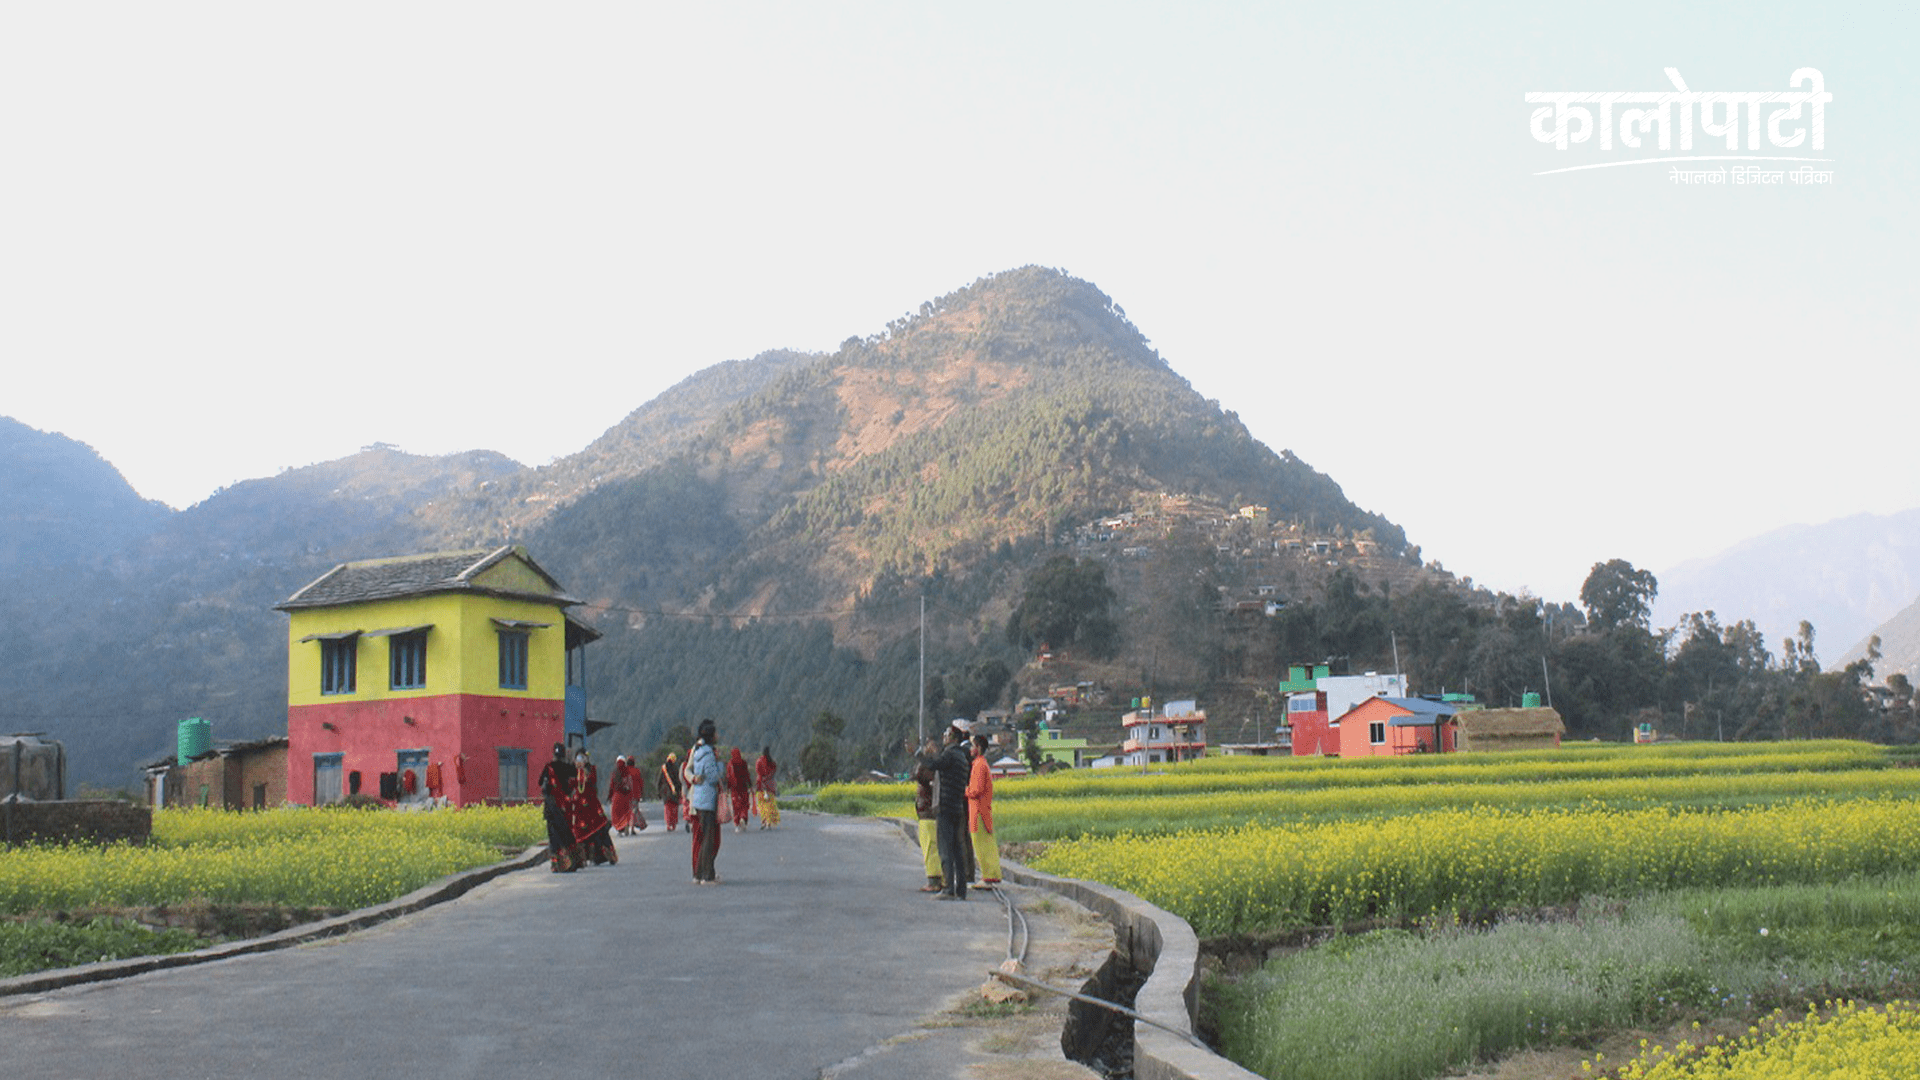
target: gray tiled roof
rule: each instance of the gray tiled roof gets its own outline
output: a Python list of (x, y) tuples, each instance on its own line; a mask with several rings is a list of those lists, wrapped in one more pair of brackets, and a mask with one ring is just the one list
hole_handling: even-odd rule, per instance
[[(581, 602), (561, 592), (560, 586), (521, 549), (508, 545), (491, 551), (481, 549), (359, 561), (340, 564), (275, 607), (283, 611), (441, 593), (466, 591), (489, 594), (519, 596), (570, 605)], [(517, 557), (553, 586), (550, 593), (515, 592), (481, 588), (472, 579), (508, 557)]]

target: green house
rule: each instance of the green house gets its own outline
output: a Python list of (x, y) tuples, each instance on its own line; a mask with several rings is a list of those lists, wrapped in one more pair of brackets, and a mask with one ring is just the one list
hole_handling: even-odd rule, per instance
[(1043, 760), (1056, 762), (1074, 768), (1083, 767), (1090, 744), (1086, 738), (1068, 737), (1064, 733), (1052, 728), (1043, 721), (1038, 726), (1035, 737), (1038, 750)]
[(1310, 665), (1289, 665), (1287, 678), (1280, 679), (1277, 690), (1282, 694), (1315, 691), (1318, 679), (1330, 678), (1330, 665), (1323, 663)]

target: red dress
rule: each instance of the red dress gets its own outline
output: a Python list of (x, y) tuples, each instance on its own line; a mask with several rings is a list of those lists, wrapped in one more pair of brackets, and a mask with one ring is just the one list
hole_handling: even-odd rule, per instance
[(736, 746), (732, 751), (725, 768), (725, 785), (732, 802), (733, 820), (737, 825), (746, 821), (751, 811), (753, 785), (748, 765)]
[(612, 828), (618, 832), (624, 833), (631, 829), (633, 824), (634, 784), (634, 773), (623, 758), (616, 761), (609, 791), (609, 815)]

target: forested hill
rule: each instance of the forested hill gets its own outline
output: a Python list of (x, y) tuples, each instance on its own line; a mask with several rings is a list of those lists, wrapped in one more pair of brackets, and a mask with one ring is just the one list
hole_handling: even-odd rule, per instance
[[(1177, 499), (1227, 512), (1252, 503), (1315, 534), (1358, 538), (1389, 564), (1407, 552), (1402, 529), (1348, 501), (1330, 478), (1255, 441), (1235, 415), (1195, 393), (1100, 289), (1056, 271), (1030, 267), (979, 280), (826, 355), (796, 363), (720, 414), (671, 461), (596, 486), (531, 527), (524, 539), (573, 591), (588, 598), (607, 638), (597, 645), (595, 699), (617, 728), (610, 749), (645, 752), (665, 729), (709, 715), (729, 721), (743, 738), (791, 752), (806, 738), (809, 718), (824, 709), (842, 716), (862, 759), (878, 759), (895, 734), (910, 728), (918, 690), (913, 652), (919, 596), (935, 603), (929, 670), (966, 682), (979, 672), (1017, 670), (1026, 660), (1000, 633), (1028, 574), (1088, 522)], [(1180, 549), (1120, 583), (1123, 604), (1153, 627), (1124, 641), (1116, 662), (1133, 673), (1219, 672), (1206, 627), (1216, 606), (1212, 542)], [(964, 694), (932, 702), (935, 709), (976, 704)], [(1311, 597), (1319, 584), (1307, 575), (1291, 591)], [(1175, 589), (1157, 610), (1150, 589)]]
[[(7, 639), (0, 675), (10, 729), (48, 730), (67, 740), (77, 780), (130, 783), (136, 765), (167, 753), (179, 718), (204, 715), (222, 740), (284, 731), (285, 646), (274, 605), (338, 561), (503, 541), (523, 543), (577, 596), (607, 636), (591, 650), (593, 713), (616, 724), (597, 749), (646, 752), (669, 727), (714, 715), (733, 737), (794, 753), (821, 710), (847, 718), (846, 742), (878, 748), (904, 730), (918, 695), (914, 603), (925, 595), (936, 611), (928, 637), (929, 673), (974, 691), (933, 695), (932, 708), (956, 708), (1016, 693), (1010, 674), (1028, 659), (1002, 633), (1026, 577), (1090, 521), (1147, 507), (1202, 505), (1215, 520), (1250, 502), (1315, 533), (1363, 539), (1389, 563), (1406, 549), (1400, 528), (1351, 504), (1330, 478), (1253, 440), (1235, 415), (1198, 396), (1098, 288), (1059, 272), (1031, 266), (981, 279), (826, 355), (776, 351), (702, 370), (553, 465), (529, 469), (488, 450), (428, 459), (379, 445), (347, 458), (238, 484), (181, 513), (115, 496), (115, 529), (65, 529), (76, 553), (72, 570), (27, 592), (17, 580), (0, 581), (12, 596), (34, 596), (32, 632)], [(1128, 612), (1164, 611), (1153, 632), (1123, 641), (1114, 662), (1144, 673), (1212, 670), (1211, 641), (1170, 613), (1192, 610), (1212, 541), (1115, 582)], [(16, 519), (35, 522), (66, 513), (50, 495), (25, 492)]]
[(0, 577), (32, 578), (50, 570), (84, 560), (90, 548), (126, 542), (157, 526), (169, 513), (164, 504), (142, 500), (116, 469), (88, 446), (62, 435), (40, 431), (9, 418), (0, 417), (0, 558)]
[[(724, 564), (680, 583), (692, 587), (676, 598), (649, 587), (647, 600), (698, 602), (704, 610), (761, 615), (846, 605), (892, 583), (936, 574), (963, 575), (1008, 546), (1048, 542), (1090, 518), (1123, 511), (1160, 492), (1182, 493), (1225, 505), (1263, 504), (1280, 516), (1370, 537), (1389, 555), (1405, 548), (1404, 532), (1384, 518), (1353, 506), (1327, 476), (1254, 440), (1236, 416), (1200, 396), (1165, 363), (1114, 302), (1092, 285), (1052, 270), (1030, 267), (993, 276), (921, 306), (873, 336), (848, 339), (835, 353), (789, 369), (721, 415), (672, 466), (653, 471), (642, 484), (594, 491), (560, 515), (547, 535), (583, 541), (629, 528), (657, 534), (661, 524), (632, 519), (639, 506), (655, 519), (682, 505), (675, 528), (696, 533), (707, 546), (732, 545)], [(597, 542), (557, 542), (587, 581), (619, 582), (619, 546)]]

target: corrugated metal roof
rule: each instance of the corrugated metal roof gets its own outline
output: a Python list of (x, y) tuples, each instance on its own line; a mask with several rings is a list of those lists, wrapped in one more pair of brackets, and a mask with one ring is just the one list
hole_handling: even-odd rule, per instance
[(1422, 698), (1386, 697), (1382, 695), (1382, 699), (1406, 711), (1422, 717), (1451, 717), (1458, 711), (1454, 705)]

